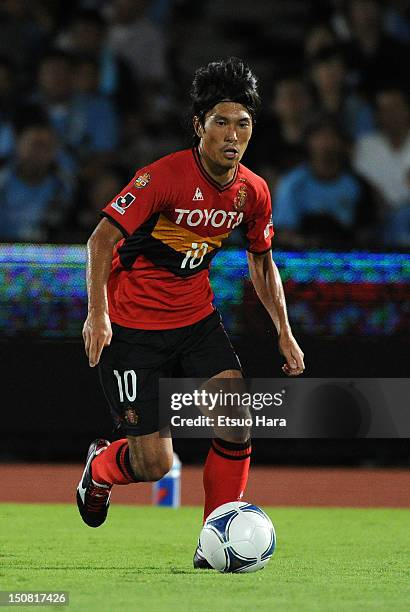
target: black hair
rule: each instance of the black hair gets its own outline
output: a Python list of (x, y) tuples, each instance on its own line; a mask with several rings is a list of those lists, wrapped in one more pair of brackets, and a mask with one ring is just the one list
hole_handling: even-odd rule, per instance
[[(237, 57), (230, 57), (229, 59), (212, 62), (207, 65), (196, 70), (190, 92), (191, 102), (191, 117), (197, 116), (203, 125), (205, 114), (218, 103), (224, 101), (236, 102), (246, 107), (250, 114), (254, 123), (260, 103), (260, 99), (257, 88), (257, 79), (247, 64)], [(194, 144), (198, 144), (200, 138), (194, 133)]]
[(104, 29), (106, 25), (106, 21), (104, 17), (101, 12), (95, 9), (83, 9), (78, 11), (77, 11), (72, 20), (72, 25), (79, 23), (85, 23), (89, 25), (96, 25), (100, 30)]
[(13, 119), (12, 119), (15, 132), (19, 136), (21, 132), (25, 130), (27, 126), (33, 126), (33, 125), (45, 127), (50, 124), (47, 112), (37, 104), (33, 103), (24, 103), (18, 106), (13, 114)]
[(340, 139), (346, 143), (350, 143), (351, 139), (344, 128), (337, 116), (331, 113), (323, 112), (319, 112), (312, 117), (308, 122), (304, 132), (304, 136), (306, 140), (311, 136), (324, 129), (331, 129)]
[(281, 85), (285, 83), (291, 82), (295, 82), (299, 83), (307, 88), (307, 83), (304, 75), (301, 71), (294, 69), (296, 70), (284, 70), (276, 73), (273, 78), (273, 81), (270, 88), (271, 95), (272, 97), (276, 96)]
[(322, 29), (327, 30), (336, 40), (336, 35), (331, 21), (324, 19), (311, 23), (309, 23), (305, 29), (303, 34), (305, 43), (311, 34), (317, 30)]

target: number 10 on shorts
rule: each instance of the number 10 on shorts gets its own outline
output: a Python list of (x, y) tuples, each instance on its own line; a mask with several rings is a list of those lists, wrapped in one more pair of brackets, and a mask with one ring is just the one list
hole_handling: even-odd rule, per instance
[(117, 370), (112, 370), (117, 380), (118, 385), (119, 397), (121, 403), (124, 402), (124, 393), (126, 398), (129, 402), (133, 402), (136, 398), (137, 392), (137, 378), (135, 370), (126, 370), (121, 373)]

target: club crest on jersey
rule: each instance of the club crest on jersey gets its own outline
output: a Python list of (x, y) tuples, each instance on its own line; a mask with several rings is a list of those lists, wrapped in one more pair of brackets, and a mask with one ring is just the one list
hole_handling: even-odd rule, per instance
[(125, 411), (125, 420), (130, 424), (134, 424), (136, 425), (138, 423), (139, 417), (134, 408), (130, 407), (127, 407)]
[(135, 180), (134, 184), (136, 188), (141, 189), (147, 186), (151, 178), (150, 174), (148, 173), (144, 173), (144, 174), (140, 176)]
[(118, 197), (115, 201), (111, 203), (111, 207), (121, 214), (121, 215), (125, 214), (125, 210), (133, 203), (136, 198), (135, 197), (132, 193), (128, 192), (123, 196)]
[(240, 212), (244, 210), (246, 204), (247, 196), (247, 189), (245, 185), (241, 185), (235, 197), (234, 202), (234, 209), (238, 212)]

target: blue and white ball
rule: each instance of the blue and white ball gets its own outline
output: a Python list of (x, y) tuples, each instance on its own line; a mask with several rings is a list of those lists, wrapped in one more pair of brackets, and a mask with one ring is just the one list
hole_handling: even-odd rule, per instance
[(263, 568), (267, 564), (275, 549), (276, 543), (275, 529), (270, 519), (261, 508), (250, 503), (244, 502), (230, 502), (220, 506), (209, 515), (200, 534), (199, 545), (204, 557), (213, 568), (224, 573), (254, 572)]

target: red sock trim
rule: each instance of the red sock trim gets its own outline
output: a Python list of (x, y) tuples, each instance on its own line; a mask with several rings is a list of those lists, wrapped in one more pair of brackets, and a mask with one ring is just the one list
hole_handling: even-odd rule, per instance
[(213, 439), (212, 442), (212, 447), (215, 452), (220, 456), (229, 459), (237, 460), (241, 460), (247, 458), (251, 456), (251, 444), (250, 439), (247, 443), (236, 444), (228, 442), (218, 439)]
[(229, 450), (243, 450), (250, 447), (251, 445), (251, 441), (250, 437), (247, 441), (243, 442), (232, 442), (224, 440), (220, 438), (214, 438), (213, 441), (217, 443), (222, 447)]
[(129, 448), (127, 439), (121, 439), (112, 443), (106, 449), (101, 451), (93, 460), (91, 466), (92, 479), (99, 484), (110, 485), (117, 484), (126, 485), (137, 481), (131, 466), (129, 456)]
[(129, 456), (129, 449), (128, 442), (125, 442), (118, 450), (116, 454), (116, 460), (118, 467), (125, 478), (129, 479), (131, 481), (136, 481), (134, 474), (131, 467)]
[(125, 451), (124, 458), (124, 462), (123, 464), (130, 478), (133, 482), (140, 482), (137, 478), (132, 467), (130, 459), (129, 449), (129, 445), (128, 445)]

